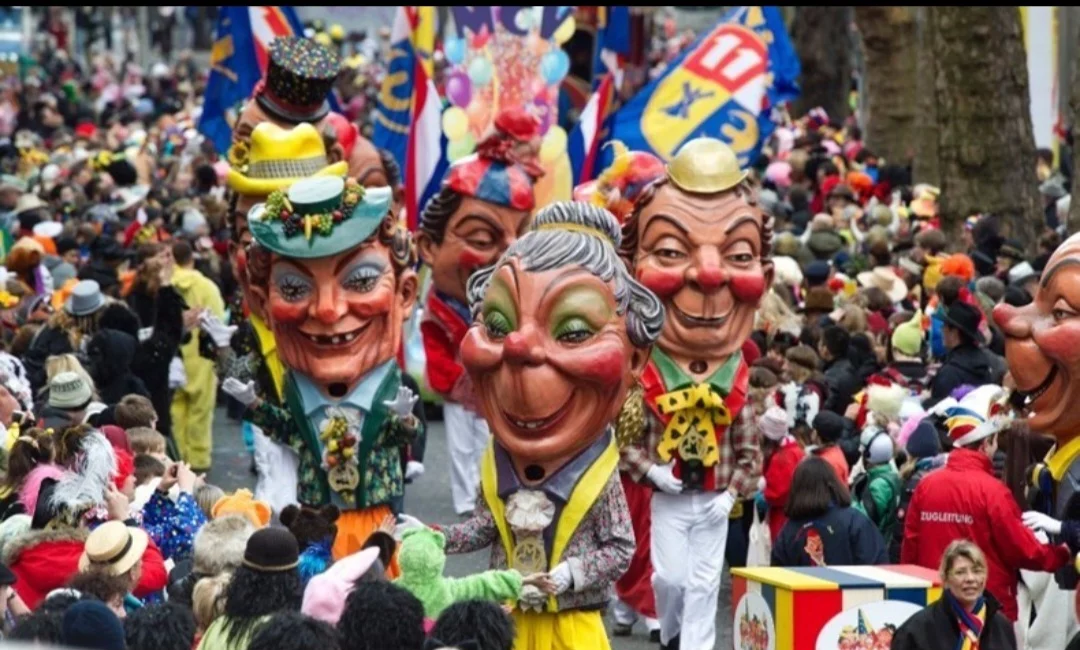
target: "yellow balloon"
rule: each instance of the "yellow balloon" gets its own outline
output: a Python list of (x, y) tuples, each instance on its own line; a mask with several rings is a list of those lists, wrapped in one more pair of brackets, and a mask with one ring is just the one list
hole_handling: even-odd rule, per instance
[(466, 133), (469, 126), (469, 118), (465, 111), (459, 107), (451, 107), (444, 112), (442, 118), (442, 125), (443, 131), (449, 140), (453, 141), (461, 139)]
[(340, 41), (344, 39), (345, 33), (343, 26), (339, 24), (333, 24), (329, 29), (329, 34), (332, 39), (336, 41)]
[(552, 35), (556, 43), (560, 45), (570, 40), (576, 31), (576, 19), (571, 15), (561, 24), (559, 26)]
[(319, 44), (325, 47), (329, 47), (331, 44), (331, 39), (329, 35), (324, 32), (320, 32), (315, 35), (314, 40)]
[(568, 139), (566, 131), (562, 128), (558, 126), (552, 126), (542, 140), (539, 154), (541, 162), (548, 163), (553, 161), (566, 151)]

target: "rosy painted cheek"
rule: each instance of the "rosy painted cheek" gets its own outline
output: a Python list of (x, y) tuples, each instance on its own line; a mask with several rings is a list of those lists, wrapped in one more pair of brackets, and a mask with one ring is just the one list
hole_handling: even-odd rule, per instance
[(1036, 343), (1046, 355), (1057, 360), (1069, 363), (1080, 361), (1080, 323), (1072, 322), (1067, 322), (1047, 329), (1043, 335), (1037, 338)]
[(391, 310), (394, 294), (389, 288), (381, 287), (368, 294), (347, 293), (347, 302), (351, 313), (360, 318), (366, 319), (385, 314)]
[(502, 356), (502, 345), (490, 342), (478, 327), (473, 327), (468, 331), (461, 344), (460, 351), (463, 366), (471, 373), (487, 373), (493, 371), (501, 364)]
[(650, 267), (638, 268), (637, 275), (638, 281), (662, 299), (674, 295), (683, 287), (685, 282), (682, 270)]
[(458, 257), (458, 267), (470, 275), (474, 270), (491, 264), (494, 260), (492, 255), (479, 252), (474, 249), (466, 247), (461, 252)]
[(729, 277), (729, 285), (734, 296), (738, 301), (748, 303), (755, 303), (761, 299), (765, 292), (765, 277), (759, 270), (754, 272), (738, 273), (739, 272), (731, 273)]
[(302, 322), (307, 318), (308, 305), (307, 301), (296, 303), (290, 303), (280, 299), (272, 297), (270, 301), (270, 314), (274, 321), (278, 323), (290, 323), (297, 324)]
[(626, 347), (619, 339), (609, 341), (601, 341), (583, 348), (561, 350), (549, 353), (549, 358), (554, 365), (570, 376), (580, 378), (581, 382), (609, 386), (617, 384), (622, 380), (626, 362)]

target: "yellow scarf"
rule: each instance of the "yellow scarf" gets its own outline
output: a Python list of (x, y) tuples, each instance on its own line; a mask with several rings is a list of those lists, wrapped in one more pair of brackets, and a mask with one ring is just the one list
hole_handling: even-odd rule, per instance
[(661, 460), (668, 463), (676, 452), (684, 460), (700, 460), (707, 468), (719, 463), (719, 447), (716, 435), (716, 426), (728, 426), (731, 422), (731, 415), (724, 403), (723, 396), (707, 383), (702, 383), (689, 388), (663, 394), (656, 398), (656, 404), (662, 414), (672, 416), (666, 427), (657, 450)]

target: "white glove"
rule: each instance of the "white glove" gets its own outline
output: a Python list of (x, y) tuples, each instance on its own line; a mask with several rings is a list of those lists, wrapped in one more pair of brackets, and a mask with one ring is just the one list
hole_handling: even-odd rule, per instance
[(654, 464), (647, 472), (646, 477), (661, 491), (668, 494), (680, 494), (682, 490), (682, 481), (673, 476), (673, 470), (674, 460), (666, 465)]
[(1056, 535), (1060, 534), (1062, 527), (1062, 522), (1042, 513), (1035, 511), (1027, 511), (1022, 514), (1023, 523), (1029, 528), (1034, 531), (1041, 530), (1051, 535)]
[(199, 321), (201, 329), (207, 333), (211, 337), (218, 348), (224, 348), (229, 346), (233, 335), (238, 328), (237, 326), (228, 326), (217, 317), (209, 312), (204, 312)]
[(412, 479), (423, 475), (424, 471), (424, 466), (422, 463), (415, 461), (408, 461), (405, 472), (405, 479)]
[(170, 389), (175, 389), (187, 384), (187, 377), (185, 368), (181, 357), (177, 356), (172, 358), (168, 371), (168, 382)]
[(222, 385), (222, 390), (246, 407), (249, 407), (257, 401), (254, 381), (242, 382), (232, 377), (225, 379)]
[(556, 596), (565, 593), (573, 584), (573, 578), (571, 569), (567, 562), (562, 562), (551, 572), (550, 576), (556, 587)]
[(713, 498), (706, 507), (706, 513), (708, 518), (714, 523), (718, 523), (728, 518), (735, 504), (736, 498), (730, 490), (724, 490), (721, 494)]
[(398, 515), (398, 522), (395, 527), (394, 536), (396, 539), (400, 540), (404, 533), (409, 530), (420, 528), (424, 528), (425, 524), (415, 517), (403, 513)]
[(412, 413), (412, 409), (419, 398), (406, 386), (402, 385), (399, 388), (396, 396), (394, 400), (384, 402), (385, 407), (386, 406), (402, 418), (406, 417)]

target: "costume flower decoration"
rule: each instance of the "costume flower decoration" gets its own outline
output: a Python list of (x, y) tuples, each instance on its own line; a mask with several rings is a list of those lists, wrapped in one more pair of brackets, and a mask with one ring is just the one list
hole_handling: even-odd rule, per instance
[(552, 523), (555, 512), (555, 506), (542, 491), (522, 490), (515, 493), (507, 500), (506, 509), (506, 520), (515, 531), (533, 533), (540, 533)]
[(358, 415), (345, 409), (332, 407), (327, 409), (325, 418), (320, 425), (320, 439), (323, 444), (323, 468), (331, 474), (331, 485), (347, 503), (352, 504), (354, 500), (353, 492), (358, 484), (359, 474), (357, 468), (356, 451), (359, 440), (360, 421)]
[(102, 150), (97, 155), (92, 158), (91, 163), (92, 168), (97, 171), (102, 171), (109, 167), (113, 162), (124, 159), (124, 154), (119, 154), (106, 150)]
[(303, 215), (297, 214), (284, 191), (279, 190), (272, 193), (267, 197), (262, 219), (270, 221), (277, 220), (282, 222), (285, 237), (290, 238), (302, 233), (309, 241), (316, 232), (323, 236), (330, 236), (335, 225), (341, 223), (351, 217), (354, 208), (364, 198), (364, 188), (353, 179), (347, 179), (340, 203), (327, 211)]
[(6, 309), (10, 309), (14, 307), (19, 303), (20, 299), (14, 296), (10, 293), (0, 289), (0, 308)]
[(249, 147), (245, 142), (237, 141), (232, 144), (229, 149), (227, 155), (229, 164), (234, 168), (242, 172), (246, 172), (249, 158)]

